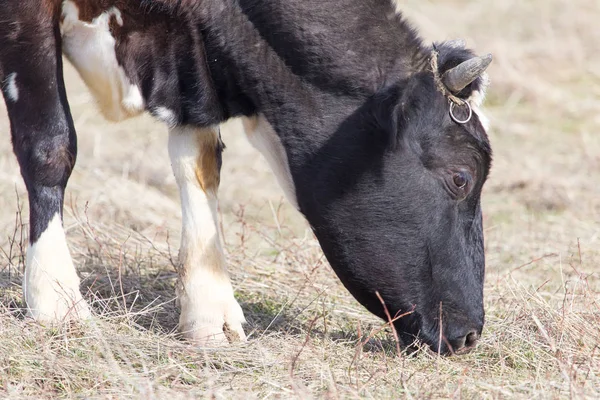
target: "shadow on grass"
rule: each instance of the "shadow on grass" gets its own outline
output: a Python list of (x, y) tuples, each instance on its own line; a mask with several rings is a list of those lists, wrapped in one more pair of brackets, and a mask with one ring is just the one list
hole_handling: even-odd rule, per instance
[[(172, 271), (158, 270), (153, 272), (128, 270), (120, 274), (115, 268), (101, 264), (87, 264), (78, 272), (82, 278), (80, 289), (86, 299), (92, 306), (96, 314), (104, 317), (118, 319), (125, 316), (141, 329), (161, 334), (170, 334), (176, 332), (179, 315), (179, 310), (175, 301), (175, 291), (176, 273)], [(328, 340), (356, 347), (361, 343), (363, 352), (384, 352), (391, 355), (396, 352), (396, 344), (388, 331), (367, 339), (372, 328), (368, 328), (360, 339), (355, 328), (349, 324), (343, 327), (326, 327), (322, 321), (314, 325), (305, 311), (295, 304), (290, 305), (280, 300), (245, 291), (238, 291), (237, 297), (247, 319), (246, 332), (251, 340), (270, 334), (280, 334), (294, 336), (310, 336), (312, 340)], [(17, 274), (0, 273), (0, 302), (4, 309), (9, 310), (14, 317), (21, 319), (25, 318), (25, 306), (21, 286), (21, 274)]]
[(305, 331), (305, 324), (297, 318), (298, 312), (268, 298), (264, 298), (259, 300), (250, 300), (243, 295), (247, 294), (242, 292), (238, 296), (238, 301), (244, 312), (247, 322), (246, 332), (252, 337), (256, 338), (271, 332), (275, 332), (284, 333), (290, 335), (298, 335)]
[(126, 315), (142, 328), (157, 333), (168, 334), (176, 331), (179, 313), (175, 299), (175, 289), (176, 273), (172, 271), (158, 270), (146, 272), (128, 270), (121, 273), (114, 268), (101, 265), (87, 265), (84, 269), (86, 273), (80, 273), (83, 279), (80, 288), (86, 299), (92, 306), (97, 314), (109, 317), (116, 317)]
[[(238, 295), (240, 304), (244, 310), (248, 324), (246, 330), (249, 335), (250, 340), (272, 333), (280, 333), (295, 336), (310, 336), (311, 340), (330, 341), (344, 344), (354, 348), (361, 346), (363, 352), (372, 353), (379, 353), (383, 352), (391, 356), (397, 354), (398, 349), (390, 329), (379, 329), (380, 326), (366, 327), (360, 338), (356, 329), (349, 325), (332, 329), (331, 321), (324, 325), (322, 316), (310, 319), (305, 315), (300, 307), (291, 306), (289, 307), (268, 297), (257, 300), (248, 300), (245, 292)], [(413, 347), (408, 347), (400, 343), (400, 348), (404, 355), (412, 354), (417, 349)], [(376, 330), (377, 334), (370, 336)], [(314, 320), (321, 323), (313, 323)]]
[[(142, 328), (159, 333), (171, 333), (176, 329), (179, 314), (175, 303), (174, 292), (175, 273), (162, 271), (145, 274), (129, 273), (119, 276), (118, 272), (100, 265), (92, 268), (87, 267), (82, 271), (78, 271), (82, 279), (80, 290), (86, 300), (92, 307), (97, 315), (110, 318), (126, 315)], [(11, 272), (0, 272), (0, 306), (18, 319), (24, 319), (26, 315), (26, 304), (23, 296), (22, 285), (22, 274)]]
[(21, 282), (21, 274), (7, 268), (0, 273), (0, 304), (3, 309), (7, 311), (15, 317), (21, 319), (25, 319), (25, 304), (22, 293)]

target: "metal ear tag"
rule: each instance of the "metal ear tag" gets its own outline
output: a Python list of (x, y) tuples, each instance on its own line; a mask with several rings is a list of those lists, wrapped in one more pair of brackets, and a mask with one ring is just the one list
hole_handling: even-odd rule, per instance
[(460, 124), (464, 124), (470, 121), (472, 117), (473, 112), (469, 102), (466, 101), (462, 104), (467, 106), (468, 110), (468, 115), (466, 119), (465, 120), (461, 120), (457, 118), (454, 114), (454, 106), (457, 104), (451, 100), (450, 103), (449, 112), (451, 117), (456, 123)]

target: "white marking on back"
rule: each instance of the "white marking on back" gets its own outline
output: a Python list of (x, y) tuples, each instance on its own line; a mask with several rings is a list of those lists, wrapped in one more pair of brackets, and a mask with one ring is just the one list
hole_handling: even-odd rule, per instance
[(288, 162), (287, 154), (279, 137), (271, 125), (261, 113), (260, 115), (250, 118), (243, 118), (243, 123), (246, 134), (251, 144), (261, 153), (268, 163), (285, 195), (288, 200), (294, 207), (298, 208), (295, 188)]
[(57, 212), (51, 220), (46, 229), (35, 243), (30, 244), (27, 251), (25, 276), (23, 282), (23, 289), (28, 310), (28, 315), (39, 321), (45, 322), (58, 321), (65, 319), (87, 318), (90, 314), (89, 310), (79, 291), (79, 280), (68, 249), (66, 239), (60, 216)]
[[(181, 265), (179, 272), (179, 280), (176, 288), (181, 311), (179, 326), (185, 337), (201, 345), (227, 343), (222, 327), (225, 323), (244, 340), (245, 336), (242, 325), (245, 321), (243, 313), (233, 295), (233, 290), (226, 268), (225, 257), (221, 246), (219, 227), (217, 219), (217, 201), (216, 192), (210, 190), (205, 193), (198, 180), (198, 170), (202, 164), (202, 146), (216, 146), (218, 135), (218, 128), (207, 128), (177, 127), (169, 131), (169, 153), (174, 174), (179, 188), (182, 208), (182, 237), (179, 258)], [(209, 148), (208, 152), (213, 153), (215, 148)]]
[(12, 71), (6, 78), (4, 84), (4, 91), (6, 96), (9, 100), (13, 102), (17, 102), (19, 98), (19, 90), (16, 83), (17, 73)]
[(74, 2), (70, 0), (63, 1), (62, 11), (63, 19), (61, 23), (61, 32), (63, 40), (63, 52), (75, 67), (96, 99), (102, 112), (107, 119), (118, 121), (134, 116), (144, 111), (144, 100), (138, 86), (132, 82), (118, 62), (115, 51), (115, 40), (110, 31), (109, 22), (113, 17), (119, 25), (123, 25), (122, 14), (114, 6), (89, 22), (79, 21), (79, 10)]

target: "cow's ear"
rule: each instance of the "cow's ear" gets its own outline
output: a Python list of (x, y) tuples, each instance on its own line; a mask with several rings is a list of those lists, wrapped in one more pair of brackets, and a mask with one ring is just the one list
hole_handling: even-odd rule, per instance
[(402, 122), (401, 113), (403, 93), (399, 86), (396, 85), (382, 89), (373, 96), (372, 103), (372, 115), (376, 124), (378, 129), (384, 137), (382, 138), (391, 149), (395, 149), (398, 145), (402, 129)]

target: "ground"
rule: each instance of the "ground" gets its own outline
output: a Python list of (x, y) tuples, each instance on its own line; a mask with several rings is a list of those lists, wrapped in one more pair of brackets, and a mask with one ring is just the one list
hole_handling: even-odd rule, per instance
[(486, 324), (480, 345), (468, 355), (444, 358), (425, 350), (398, 354), (393, 335), (353, 300), (333, 275), (303, 218), (285, 201), (263, 159), (247, 144), (238, 121), (231, 122), (224, 128), (225, 151), (220, 204), (228, 260), (240, 303), (248, 318), (249, 341), (223, 350), (198, 350), (177, 339), (173, 260), (179, 243), (179, 200), (166, 149), (166, 128), (146, 117), (119, 124), (108, 124), (99, 115), (89, 95), (71, 67), (66, 67), (69, 97), (79, 138), (79, 158), (68, 188), (65, 217), (68, 240), (83, 283), (81, 288), (99, 316), (88, 325), (45, 328), (23, 318), (21, 289), (27, 215), (26, 193), (9, 140), (9, 126), (4, 109), (0, 112), (0, 338), (0, 397), (33, 398), (312, 398), (596, 398), (600, 395), (600, 134), (600, 37), (597, 26), (600, 16), (597, 0), (532, 0), (525, 2), (498, 0), (406, 0), (400, 6), (429, 41), (461, 37), (481, 53), (492, 52), (495, 58), (490, 70), (492, 84), (485, 106), (491, 122), (490, 136), (494, 151), (493, 171), (483, 194), (487, 263), (485, 292)]

